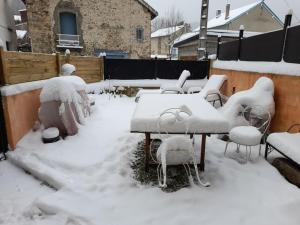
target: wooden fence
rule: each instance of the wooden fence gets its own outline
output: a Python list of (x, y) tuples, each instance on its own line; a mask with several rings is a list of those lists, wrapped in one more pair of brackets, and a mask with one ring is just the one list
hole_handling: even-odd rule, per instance
[(63, 55), (55, 54), (43, 54), (31, 53), (11, 52), (7, 52), (0, 48), (0, 85), (9, 85), (27, 82), (47, 79), (58, 76), (60, 73), (61, 65), (68, 62), (76, 66), (76, 74), (84, 79), (87, 83), (98, 82), (103, 80), (104, 67), (103, 58), (89, 57), (73, 56), (69, 58)]

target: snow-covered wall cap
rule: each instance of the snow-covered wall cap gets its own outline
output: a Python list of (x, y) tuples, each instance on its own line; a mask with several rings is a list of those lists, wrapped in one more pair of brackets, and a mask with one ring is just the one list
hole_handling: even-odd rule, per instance
[(285, 61), (277, 62), (261, 62), (239, 61), (225, 61), (217, 60), (212, 63), (212, 68), (224, 69), (229, 70), (243, 71), (248, 72), (267, 73), (283, 75), (300, 76), (300, 64), (289, 63), (283, 62)]
[(13, 85), (5, 86), (1, 87), (1, 92), (2, 96), (10, 96), (17, 95), (22, 93), (31, 91), (39, 89), (41, 89), (44, 85), (47, 80), (39, 80), (41, 81), (37, 81), (22, 83)]

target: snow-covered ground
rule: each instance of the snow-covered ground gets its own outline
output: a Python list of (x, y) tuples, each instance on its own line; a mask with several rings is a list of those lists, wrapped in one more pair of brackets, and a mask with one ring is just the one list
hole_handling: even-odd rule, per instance
[[(133, 98), (121, 97), (114, 98), (107, 95), (96, 95), (96, 105), (91, 116), (87, 120), (85, 125), (80, 127), (80, 131), (77, 135), (53, 144), (41, 144), (41, 132), (31, 132), (20, 141), (16, 151), (9, 154), (9, 160), (29, 171), (41, 180), (37, 181), (30, 176), (15, 168), (8, 162), (0, 162), (0, 209), (0, 224), (5, 224), (84, 225), (140, 225), (161, 224), (165, 225), (196, 224), (216, 225), (225, 224), (236, 225), (247, 224), (298, 225), (300, 220), (300, 192), (298, 188), (290, 184), (267, 162), (262, 158), (246, 164), (242, 164), (223, 155), (225, 143), (213, 137), (207, 139), (206, 164), (205, 177), (212, 183), (211, 187), (207, 188), (194, 185), (172, 193), (166, 193), (157, 187), (141, 185), (133, 179), (133, 173), (130, 164), (133, 159), (137, 144), (143, 139), (143, 135), (129, 133), (130, 120), (136, 105)], [(49, 183), (56, 191), (41, 185), (41, 181)], [(196, 149), (200, 149), (200, 136), (196, 142)], [(234, 146), (230, 145), (229, 151), (233, 152)]]

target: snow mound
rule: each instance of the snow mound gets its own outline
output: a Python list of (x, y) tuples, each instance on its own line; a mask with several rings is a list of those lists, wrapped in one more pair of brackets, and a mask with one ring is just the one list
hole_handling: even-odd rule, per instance
[(275, 113), (274, 90), (274, 85), (272, 80), (266, 77), (260, 77), (256, 82), (253, 87), (248, 90), (242, 91), (235, 94), (230, 97), (223, 107), (218, 110), (228, 119), (231, 128), (241, 125), (245, 125), (245, 121), (243, 120), (242, 113), (246, 105), (247, 106), (251, 107), (255, 106), (259, 106), (262, 110), (269, 112), (272, 117)]
[(77, 91), (81, 91), (86, 90), (86, 83), (80, 77), (76, 76), (67, 76), (63, 77), (57, 77), (49, 79), (45, 84), (40, 95), (40, 99), (42, 103), (44, 102), (55, 101), (59, 101), (71, 103), (72, 102), (81, 102), (81, 98)]

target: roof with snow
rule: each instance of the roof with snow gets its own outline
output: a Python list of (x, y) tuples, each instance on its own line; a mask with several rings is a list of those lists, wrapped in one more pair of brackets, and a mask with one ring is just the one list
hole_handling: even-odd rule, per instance
[[(178, 38), (174, 41), (174, 47), (178, 47), (185, 44), (199, 39), (199, 31), (195, 31), (191, 32), (184, 34)], [(239, 31), (231, 30), (224, 30), (214, 29), (210, 29), (207, 31), (207, 35), (210, 36), (214, 36), (219, 37), (217, 36), (225, 37), (229, 37), (238, 38), (239, 36)], [(261, 32), (256, 32), (244, 31), (244, 37), (250, 37), (252, 36), (261, 34)]]
[(185, 27), (183, 26), (185, 25), (180, 25), (182, 26), (177, 26), (173, 27), (163, 28), (156, 31), (151, 34), (151, 38), (160, 37), (167, 36), (172, 34)]
[(225, 12), (221, 13), (221, 15), (217, 17), (215, 17), (208, 21), (207, 27), (210, 28), (214, 28), (228, 24), (232, 22), (248, 12), (253, 9), (259, 5), (260, 5), (270, 12), (274, 17), (276, 20), (282, 24), (282, 22), (278, 17), (267, 5), (264, 1), (264, 0), (260, 1), (258, 1), (254, 3), (241, 7), (236, 9), (230, 10), (229, 17), (227, 18), (225, 18)]
[[(236, 20), (256, 7), (260, 5), (263, 7), (272, 14), (277, 21), (281, 24), (283, 24), (282, 22), (274, 12), (268, 7), (266, 3), (262, 0), (236, 9), (230, 10), (229, 16), (226, 20), (225, 17), (225, 12), (221, 13), (221, 15), (217, 17), (215, 17), (208, 21), (207, 28), (208, 26), (208, 35), (213, 36), (217, 36), (221, 35), (223, 37), (238, 37), (238, 32), (240, 31), (224, 30), (218, 30), (217, 28), (224, 25), (228, 24)], [(192, 32), (184, 34), (182, 36), (175, 40), (175, 42), (174, 47), (182, 45), (190, 41), (191, 41), (195, 40), (199, 38), (199, 33), (200, 27), (198, 27)], [(244, 37), (247, 37), (255, 35), (260, 34), (259, 32), (249, 32), (245, 31), (244, 33)]]
[(151, 15), (151, 19), (153, 19), (158, 16), (158, 12), (145, 1), (143, 0), (136, 0), (147, 9), (149, 10), (152, 16)]

